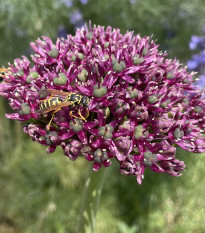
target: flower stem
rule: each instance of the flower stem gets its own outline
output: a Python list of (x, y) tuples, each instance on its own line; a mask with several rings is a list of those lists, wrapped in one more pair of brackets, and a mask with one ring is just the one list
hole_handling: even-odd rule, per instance
[(94, 233), (95, 226), (95, 222), (99, 203), (102, 189), (105, 178), (106, 170), (103, 166), (99, 171), (95, 172), (92, 170), (92, 166), (93, 165), (89, 164), (88, 169), (88, 173), (85, 184), (82, 201), (81, 205), (81, 209), (78, 223), (77, 228), (77, 232), (86, 233)]

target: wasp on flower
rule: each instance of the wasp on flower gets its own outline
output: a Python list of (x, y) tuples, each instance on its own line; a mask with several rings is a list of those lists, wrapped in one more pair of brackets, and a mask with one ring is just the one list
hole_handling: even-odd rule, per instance
[[(39, 95), (50, 95), (49, 98), (44, 99), (46, 100), (41, 100), (40, 108), (36, 110), (36, 113), (40, 113), (42, 114), (52, 112), (52, 116), (49, 123), (47, 128), (50, 129), (50, 126), (55, 114), (56, 113), (64, 107), (72, 106), (73, 107), (78, 106), (78, 116), (73, 115), (73, 111), (70, 111), (70, 116), (72, 117), (81, 119), (85, 121), (88, 118), (89, 114), (89, 109), (88, 111), (89, 103), (89, 99), (87, 96), (83, 96), (76, 93), (59, 91), (57, 90), (48, 89), (44, 89), (39, 91)], [(86, 113), (84, 117), (81, 112), (80, 106), (84, 107), (86, 109)]]

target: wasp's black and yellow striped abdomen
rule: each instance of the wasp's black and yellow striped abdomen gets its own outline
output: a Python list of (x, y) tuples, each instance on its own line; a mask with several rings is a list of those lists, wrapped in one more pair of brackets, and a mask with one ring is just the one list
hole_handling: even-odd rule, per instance
[(62, 98), (58, 97), (51, 97), (53, 98), (49, 98), (41, 103), (39, 110), (42, 109), (46, 109), (52, 106), (56, 106), (64, 101)]

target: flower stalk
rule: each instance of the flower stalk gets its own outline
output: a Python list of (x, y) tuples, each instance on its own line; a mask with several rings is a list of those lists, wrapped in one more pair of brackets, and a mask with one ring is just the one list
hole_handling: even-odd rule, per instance
[(96, 218), (100, 200), (102, 190), (105, 179), (107, 169), (103, 168), (100, 171), (96, 172), (92, 171), (92, 167), (89, 163), (88, 168), (87, 175), (85, 183), (83, 195), (81, 205), (81, 209), (77, 227), (76, 232), (89, 233), (93, 233), (95, 232), (95, 228)]

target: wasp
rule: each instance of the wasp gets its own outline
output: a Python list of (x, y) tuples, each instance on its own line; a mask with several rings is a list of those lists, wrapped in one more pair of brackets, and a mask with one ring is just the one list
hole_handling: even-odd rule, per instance
[(10, 70), (10, 68), (0, 68), (0, 83), (2, 81), (5, 76)]
[[(88, 110), (90, 99), (86, 96), (84, 96), (76, 93), (70, 92), (64, 92), (56, 90), (48, 89), (43, 89), (45, 90), (40, 90), (39, 94), (47, 95), (51, 95), (49, 97), (44, 100), (41, 100), (40, 108), (36, 110), (36, 113), (44, 114), (45, 113), (53, 112), (50, 120), (48, 125), (48, 129), (50, 129), (50, 126), (54, 117), (55, 113), (62, 109), (64, 107), (72, 106), (73, 107), (78, 106), (78, 115), (80, 116), (75, 116), (71, 110), (69, 114), (72, 117), (79, 118), (85, 120), (87, 119), (89, 115), (89, 110)], [(80, 105), (86, 109), (86, 113), (84, 117), (82, 114), (80, 109)]]

